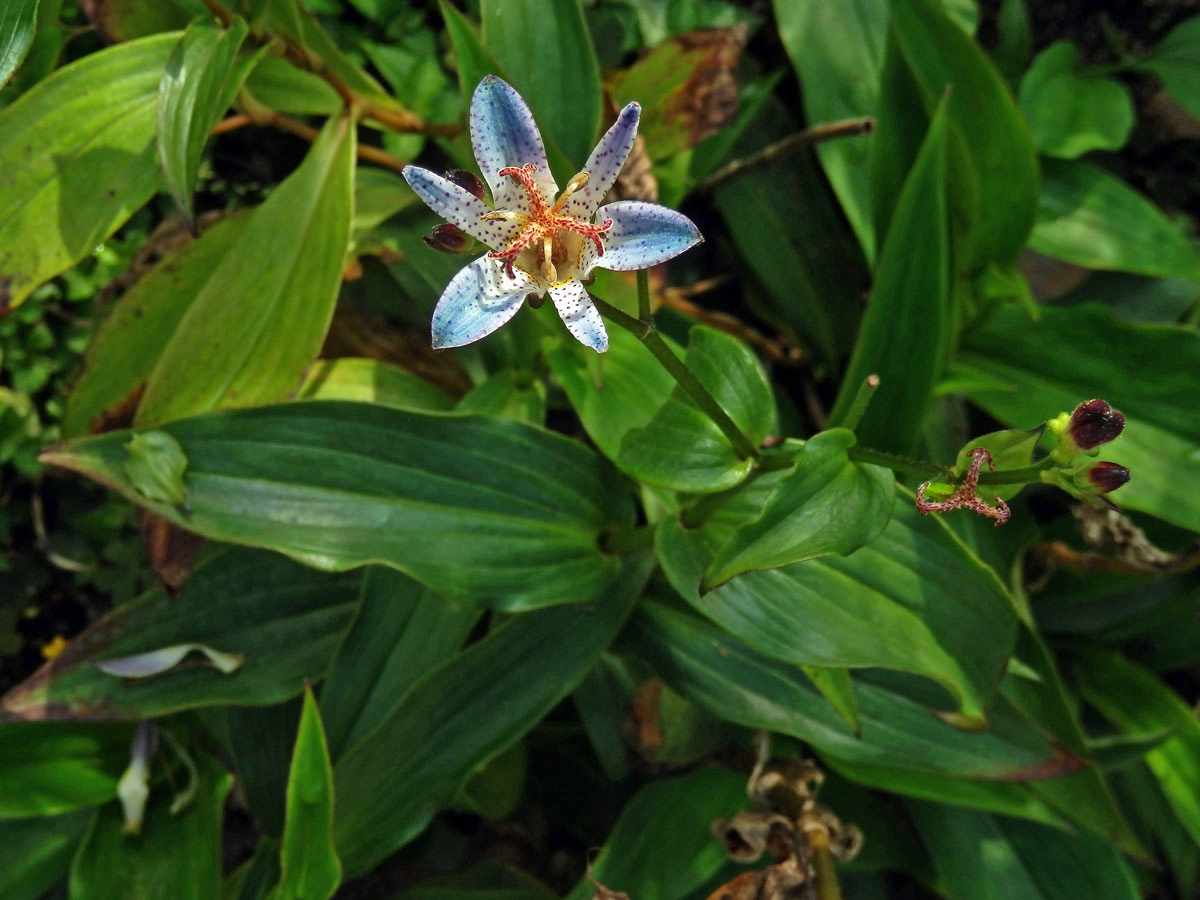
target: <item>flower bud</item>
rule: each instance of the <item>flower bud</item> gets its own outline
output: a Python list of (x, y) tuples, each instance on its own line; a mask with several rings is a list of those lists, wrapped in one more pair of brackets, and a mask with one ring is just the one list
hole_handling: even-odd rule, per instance
[(1115, 463), (1104, 461), (1093, 464), (1085, 470), (1087, 480), (1097, 493), (1108, 493), (1126, 484), (1130, 479), (1130, 471), (1125, 467)]
[(486, 186), (479, 177), (468, 171), (455, 169), (445, 172), (445, 179), (464, 189), (486, 203), (487, 199)]
[(1041, 473), (1040, 479), (1044, 482), (1055, 485), (1078, 499), (1111, 504), (1102, 496), (1121, 487), (1130, 480), (1131, 474), (1127, 467), (1107, 461), (1093, 462), (1085, 460), (1070, 468), (1054, 468)]
[(430, 235), (423, 236), (422, 240), (433, 249), (448, 253), (465, 253), (470, 252), (472, 242), (469, 236), (457, 226), (452, 224), (444, 224), (434, 227)]
[(1094, 399), (1080, 404), (1073, 412), (1070, 418), (1067, 430), (1071, 438), (1081, 451), (1089, 451), (1113, 440), (1121, 434), (1125, 425), (1124, 415), (1101, 399)]

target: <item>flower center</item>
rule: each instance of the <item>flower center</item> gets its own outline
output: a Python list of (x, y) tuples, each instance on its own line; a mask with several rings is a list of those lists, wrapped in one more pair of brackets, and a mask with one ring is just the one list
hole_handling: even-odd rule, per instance
[(515, 277), (513, 265), (519, 255), (530, 250), (535, 261), (540, 257), (540, 272), (545, 281), (552, 284), (559, 280), (556, 264), (564, 261), (569, 254), (567, 238), (573, 235), (580, 235), (592, 241), (599, 256), (604, 254), (603, 240), (613, 223), (611, 218), (599, 226), (562, 213), (569, 198), (587, 183), (589, 176), (585, 171), (575, 175), (552, 206), (547, 205), (532, 176), (538, 168), (532, 163), (519, 167), (507, 167), (499, 170), (498, 175), (512, 177), (522, 185), (529, 199), (528, 213), (497, 209), (482, 216), (486, 220), (512, 220), (520, 223), (520, 230), (505, 249), (487, 253), (488, 257), (504, 260), (507, 273), (510, 278)]

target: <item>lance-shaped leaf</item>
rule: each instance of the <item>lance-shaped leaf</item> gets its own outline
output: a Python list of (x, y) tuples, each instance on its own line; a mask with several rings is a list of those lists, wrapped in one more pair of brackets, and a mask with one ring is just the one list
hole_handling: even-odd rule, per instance
[(52, 816), (115, 798), (118, 779), (128, 762), (133, 729), (126, 725), (66, 723), (18, 722), (0, 726), (0, 820), (34, 816)]
[(295, 390), (319, 350), (332, 315), (348, 243), (351, 219), (355, 131), (347, 117), (331, 118), (301, 165), (252, 215), (242, 230), (238, 247), (220, 259), (182, 317), (150, 375), (135, 418), (140, 425), (154, 423), (218, 407), (254, 405), (279, 400)]
[(84, 809), (58, 816), (40, 816), (32, 818), (0, 821), (0, 895), (9, 900), (38, 900), (64, 879), (78, 845), (93, 817), (92, 809)]
[(0, 312), (18, 305), (40, 284), (89, 254), (159, 189), (161, 177), (154, 160), (155, 109), (158, 84), (178, 35), (159, 35), (93, 53), (55, 72), (0, 112)]
[(1200, 71), (1200, 18), (1193, 15), (1179, 23), (1158, 45), (1139, 67), (1154, 73), (1162, 82), (1167, 91), (1194, 116), (1200, 116), (1200, 85), (1196, 74)]
[(417, 410), (442, 411), (451, 409), (455, 403), (454, 399), (432, 383), (413, 373), (396, 365), (373, 359), (346, 357), (346, 358), (318, 360), (309, 370), (295, 399), (351, 400)]
[(29, 49), (37, 26), (38, 0), (10, 0), (0, 11), (0, 86), (4, 85), (20, 65)]
[(153, 501), (134, 490), (122, 467), (129, 433), (116, 432), (80, 441), (44, 455), (44, 460), (84, 473), (185, 528), (215, 539), (276, 549), (318, 568), (335, 570), (381, 561), (452, 597), (516, 609), (556, 603), (585, 601), (600, 594), (617, 568), (617, 560), (601, 551), (598, 538), (608, 529), (632, 524), (633, 512), (629, 495), (616, 471), (580, 443), (510, 420), (428, 414), (342, 401), (309, 401), (198, 416), (160, 426), (178, 441), (188, 459), (188, 506), (182, 509)]

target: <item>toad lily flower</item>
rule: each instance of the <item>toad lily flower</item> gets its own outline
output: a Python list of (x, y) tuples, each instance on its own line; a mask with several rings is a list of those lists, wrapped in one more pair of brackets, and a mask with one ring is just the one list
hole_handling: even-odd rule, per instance
[(470, 129), (474, 154), (493, 197), (494, 207), (458, 183), (411, 164), (402, 173), (417, 195), (439, 215), (488, 246), (492, 251), (466, 266), (449, 282), (432, 316), (432, 339), (434, 348), (457, 347), (476, 341), (498, 329), (516, 313), (527, 296), (544, 297), (547, 291), (569, 332), (583, 344), (601, 353), (608, 347), (604, 323), (582, 284), (595, 267), (624, 271), (646, 268), (673, 258), (703, 239), (690, 219), (661, 205), (634, 201), (620, 201), (600, 206), (632, 148), (640, 113), (638, 103), (627, 104), (592, 153), (583, 170), (572, 178), (561, 194), (550, 172), (542, 139), (528, 106), (511, 86), (490, 75), (477, 86), (470, 107)]

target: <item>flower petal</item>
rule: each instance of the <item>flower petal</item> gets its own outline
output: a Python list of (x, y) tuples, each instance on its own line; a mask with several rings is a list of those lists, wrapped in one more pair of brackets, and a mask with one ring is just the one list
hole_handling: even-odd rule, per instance
[(460, 186), (427, 169), (409, 165), (401, 173), (417, 195), (437, 214), (493, 249), (498, 249), (508, 244), (520, 228), (519, 223), (511, 220), (485, 220), (483, 216), (492, 211), (484, 202)]
[(595, 212), (614, 183), (632, 148), (640, 116), (640, 105), (632, 101), (622, 109), (613, 125), (599, 141), (582, 170), (590, 176), (587, 184), (572, 195), (564, 206), (565, 213), (578, 218), (588, 218)]
[(600, 314), (579, 281), (573, 279), (550, 287), (549, 292), (557, 311), (570, 333), (581, 343), (599, 353), (605, 352), (608, 348), (608, 336)]
[(535, 291), (534, 281), (520, 269), (514, 270), (515, 277), (508, 276), (501, 261), (484, 256), (464, 267), (449, 283), (438, 302), (432, 318), (432, 344), (435, 349), (457, 347), (479, 340), (502, 326), (518, 311), (526, 294)]
[(491, 190), (495, 209), (526, 211), (528, 201), (524, 190), (514, 179), (497, 174), (505, 167), (519, 167), (532, 163), (538, 168), (533, 177), (545, 199), (552, 203), (558, 189), (550, 172), (542, 139), (532, 114), (522, 97), (509, 85), (495, 76), (486, 76), (475, 89), (470, 106), (470, 128), (473, 150), (481, 171)]
[(586, 243), (582, 251), (579, 269), (581, 277), (585, 277), (595, 266), (619, 272), (646, 268), (667, 261), (702, 241), (703, 237), (693, 222), (684, 215), (661, 205), (638, 201), (619, 201), (600, 207), (594, 219), (599, 224), (610, 218), (613, 223), (604, 242), (604, 253), (600, 256), (590, 242)]

